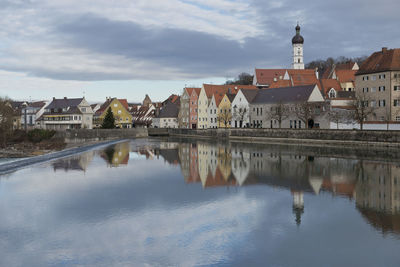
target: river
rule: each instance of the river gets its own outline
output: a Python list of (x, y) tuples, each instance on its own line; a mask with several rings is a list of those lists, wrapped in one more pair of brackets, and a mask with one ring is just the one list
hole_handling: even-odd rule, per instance
[(91, 150), (68, 157), (34, 165), (0, 176), (0, 266), (232, 266), (400, 266), (400, 163), (392, 157), (373, 157), (374, 153), (310, 147), (258, 144), (221, 143), (209, 141), (138, 139)]

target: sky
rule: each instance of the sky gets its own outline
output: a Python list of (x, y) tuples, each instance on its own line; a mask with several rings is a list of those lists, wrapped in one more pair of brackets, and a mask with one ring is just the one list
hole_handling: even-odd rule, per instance
[(223, 83), (243, 72), (254, 73), (254, 68), (289, 68), (291, 63), (291, 39), (294, 35), (296, 23), (300, 23), (301, 33), (304, 38), (304, 62), (340, 56), (352, 57), (367, 56), (383, 47), (400, 48), (400, 37), (398, 33), (400, 0), (381, 0), (378, 5), (370, 0), (303, 1), (293, 0), (272, 1), (262, 0), (40, 0), (0, 0), (0, 96), (5, 96), (18, 100), (40, 100), (55, 97), (85, 97), (90, 102), (102, 102), (107, 96), (127, 98), (129, 102), (141, 102), (147, 92), (153, 101), (163, 100), (173, 93), (180, 94), (185, 86), (200, 86), (204, 83)]

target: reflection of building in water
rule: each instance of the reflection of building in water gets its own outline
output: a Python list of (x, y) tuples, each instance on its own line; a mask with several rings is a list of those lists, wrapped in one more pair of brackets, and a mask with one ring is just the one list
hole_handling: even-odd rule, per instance
[(52, 164), (54, 171), (61, 170), (69, 171), (70, 170), (86, 171), (89, 164), (93, 159), (94, 155), (94, 151), (90, 151), (77, 155), (66, 158), (60, 159), (52, 163)]
[(200, 181), (200, 178), (198, 168), (198, 153), (197, 144), (195, 143), (191, 143), (189, 149), (189, 161), (190, 159), (189, 167), (190, 165), (189, 172), (189, 176), (191, 181), (196, 182)]
[(143, 148), (138, 149), (138, 151), (136, 152), (138, 155), (145, 156), (147, 160), (148, 159), (153, 159), (155, 157), (155, 153), (153, 148), (141, 147)]
[(395, 213), (400, 213), (400, 166), (389, 164), (370, 162), (363, 162), (360, 173), (360, 177), (356, 187), (356, 204), (361, 207), (394, 214)]
[(230, 147), (224, 146), (219, 146), (218, 149), (218, 167), (223, 177), (226, 181), (228, 180), (231, 174), (231, 170), (232, 166), (231, 161), (232, 158), (231, 151)]
[(190, 144), (186, 143), (181, 143), (178, 148), (178, 152), (180, 163), (181, 171), (183, 176), (185, 180), (185, 182), (189, 183), (190, 181)]
[(177, 149), (179, 145), (179, 143), (175, 142), (160, 142), (160, 149)]
[(372, 162), (361, 162), (360, 167), (360, 173), (358, 182), (356, 186), (356, 204), (357, 208), (364, 217), (370, 224), (384, 233), (389, 232), (400, 234), (400, 166), (391, 164)]
[(207, 178), (209, 170), (208, 169), (208, 160), (207, 160), (209, 152), (209, 146), (208, 144), (199, 142), (197, 145), (198, 153), (198, 166), (199, 176), (201, 181), (205, 181)]
[(246, 179), (249, 175), (250, 169), (250, 153), (248, 149), (235, 146), (237, 147), (232, 148), (232, 164), (231, 169), (232, 167), (232, 173), (239, 185), (243, 185)]
[(165, 162), (166, 162), (171, 165), (178, 165), (179, 163), (179, 158), (178, 149), (160, 149), (159, 154), (160, 155), (164, 158)]
[(122, 142), (124, 143), (119, 143), (108, 147), (101, 152), (101, 157), (107, 162), (108, 166), (113, 167), (118, 167), (121, 165), (127, 165), (129, 160), (129, 155), (130, 149), (129, 142)]
[(205, 187), (209, 187), (228, 186), (233, 186), (237, 185), (236, 182), (236, 180), (232, 177), (225, 178), (219, 168), (218, 167), (214, 176), (211, 175), (211, 173), (210, 171), (204, 184), (202, 185)]
[(297, 225), (299, 226), (301, 223), (301, 217), (304, 212), (304, 204), (303, 193), (302, 191), (298, 191), (292, 190), (293, 200), (292, 210), (295, 215), (296, 219), (295, 220)]

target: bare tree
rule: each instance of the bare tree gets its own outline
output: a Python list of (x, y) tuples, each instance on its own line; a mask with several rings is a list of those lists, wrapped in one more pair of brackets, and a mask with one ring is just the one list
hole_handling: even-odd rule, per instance
[(8, 140), (12, 133), (13, 129), (13, 124), (14, 110), (13, 110), (9, 99), (4, 98), (0, 98), (0, 132), (1, 144), (4, 148), (6, 145)]
[(284, 102), (279, 101), (278, 103), (272, 106), (269, 112), (266, 112), (267, 119), (272, 120), (278, 121), (279, 127), (280, 129), (282, 126), (282, 122), (288, 118), (289, 118), (290, 114), (290, 111), (288, 106), (284, 104), (282, 103)]
[(351, 121), (352, 121), (351, 112), (351, 111), (343, 109), (337, 108), (331, 108), (331, 109), (328, 113), (328, 117), (330, 121), (335, 123), (337, 127), (338, 130), (339, 128), (339, 123), (347, 123)]
[(232, 117), (231, 112), (227, 109), (222, 109), (222, 112), (219, 113), (217, 119), (219, 123), (219, 126), (220, 128), (222, 123), (224, 127), (224, 128), (228, 128), (229, 126), (230, 121), (231, 123)]
[(239, 128), (242, 128), (245, 117), (248, 113), (248, 109), (247, 111), (246, 107), (241, 107), (239, 108), (235, 106), (233, 109), (233, 118), (235, 121), (239, 121)]
[(357, 92), (355, 96), (354, 100), (351, 101), (351, 106), (353, 110), (353, 117), (355, 121), (359, 123), (361, 131), (363, 128), (364, 123), (370, 115), (374, 114), (375, 108), (375, 107), (370, 106), (370, 99), (365, 93), (361, 92)]

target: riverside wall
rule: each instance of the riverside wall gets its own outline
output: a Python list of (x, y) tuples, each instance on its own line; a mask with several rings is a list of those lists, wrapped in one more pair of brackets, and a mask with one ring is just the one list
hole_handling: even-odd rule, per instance
[(400, 147), (400, 131), (362, 131), (358, 130), (308, 129), (208, 129), (204, 130), (182, 129), (168, 129), (169, 136), (175, 136), (201, 138), (224, 139), (228, 139), (234, 141), (241, 141), (245, 142), (258, 141), (264, 141), (284, 143), (308, 143), (326, 145), (328, 144), (333, 145), (358, 145), (381, 146), (396, 146)]
[(131, 129), (82, 129), (61, 131), (56, 133), (55, 138), (60, 138), (65, 140), (65, 143), (69, 144), (89, 142), (101, 141), (123, 139), (128, 139), (137, 138), (148, 137), (148, 133), (147, 129), (143, 128), (135, 128)]

